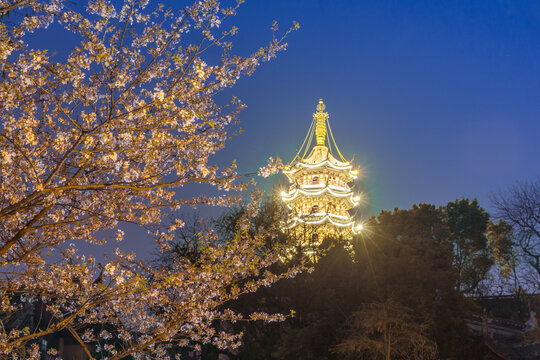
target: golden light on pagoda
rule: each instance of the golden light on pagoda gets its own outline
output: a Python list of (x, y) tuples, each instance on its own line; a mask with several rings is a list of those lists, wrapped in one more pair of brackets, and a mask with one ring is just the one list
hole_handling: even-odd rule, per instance
[(329, 122), (329, 116), (321, 99), (317, 105), (309, 131), (299, 151), (290, 163), (286, 165), (283, 171), (290, 183), (289, 189), (282, 192), (282, 199), (291, 211), (286, 227), (299, 241), (299, 246), (309, 248), (308, 252), (314, 252), (324, 238), (330, 237), (338, 239), (349, 240), (363, 228), (361, 224), (356, 223), (349, 211), (354, 208), (360, 203), (361, 197), (353, 192), (349, 184), (357, 178), (360, 170), (353, 168), (352, 164), (342, 156), (335, 142)]

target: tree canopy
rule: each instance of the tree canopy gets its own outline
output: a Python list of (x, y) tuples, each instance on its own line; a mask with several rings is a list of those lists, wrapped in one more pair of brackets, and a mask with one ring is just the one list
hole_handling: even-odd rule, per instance
[[(237, 355), (230, 355), (240, 359), (412, 359), (465, 358), (473, 344), (464, 321), (474, 308), (474, 303), (466, 295), (474, 292), (474, 286), (483, 280), (494, 261), (490, 243), (495, 235), (504, 236), (504, 232), (498, 233), (486, 212), (473, 200), (459, 199), (444, 206), (437, 207), (427, 204), (420, 204), (406, 210), (384, 211), (366, 223), (362, 235), (355, 239), (353, 251), (347, 251), (341, 242), (327, 239), (329, 249), (313, 267), (313, 272), (301, 274), (294, 278), (280, 281), (271, 287), (240, 298), (232, 307), (273, 311), (295, 310), (295, 316), (282, 323), (269, 326), (253, 323), (244, 326), (245, 344)], [(273, 265), (286, 268), (286, 264)]]

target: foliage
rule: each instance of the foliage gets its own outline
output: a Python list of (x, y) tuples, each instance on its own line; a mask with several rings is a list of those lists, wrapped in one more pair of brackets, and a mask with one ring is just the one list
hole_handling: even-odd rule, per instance
[(515, 277), (516, 261), (516, 250), (514, 249), (513, 236), (513, 227), (508, 223), (502, 220), (500, 220), (495, 223), (491, 222), (488, 227), (489, 246), (492, 251), (494, 259), (498, 265), (500, 273), (503, 278), (508, 278), (513, 271)]
[(411, 313), (411, 310), (389, 299), (383, 303), (364, 304), (358, 311), (353, 313), (349, 318), (347, 336), (335, 346), (334, 351), (351, 359), (383, 359), (387, 360), (396, 359), (428, 360), (437, 358), (437, 345), (425, 335), (428, 324), (419, 324)]
[(413, 311), (421, 325), (427, 323), (433, 324), (427, 337), (435, 340), (442, 356), (459, 353), (466, 339), (464, 319), (467, 313), (467, 302), (459, 288), (461, 273), (454, 260), (455, 254), (451, 233), (446, 223), (444, 207), (437, 208), (428, 204), (418, 204), (407, 210), (396, 209), (392, 212), (384, 211), (375, 218), (371, 219), (367, 226), (369, 233), (362, 239), (365, 245), (364, 255), (372, 267), (373, 285), (378, 293), (375, 298), (376, 302), (383, 302), (391, 298)]
[[(493, 227), (486, 213), (476, 202), (461, 199), (440, 207), (422, 203), (406, 210), (384, 211), (367, 222), (361, 236), (354, 240), (354, 252), (348, 252), (338, 240), (326, 239), (329, 249), (315, 265), (312, 272), (301, 274), (294, 278), (280, 281), (270, 288), (259, 289), (257, 293), (240, 297), (232, 306), (236, 308), (284, 312), (295, 309), (295, 316), (282, 323), (266, 327), (253, 323), (243, 325), (246, 341), (236, 358), (241, 359), (311, 359), (376, 358), (365, 346), (369, 343), (379, 350), (381, 332), (369, 333), (374, 329), (362, 327), (366, 319), (375, 319), (374, 314), (387, 314), (389, 323), (398, 322), (402, 328), (396, 334), (396, 339), (402, 339), (408, 331), (417, 341), (413, 344), (398, 340), (391, 358), (402, 358), (403, 353), (420, 358), (436, 358), (436, 353), (445, 358), (466, 358), (465, 351), (469, 342), (465, 320), (475, 305), (465, 296), (463, 284), (473, 284), (486, 276), (485, 265), (494, 263), (489, 244), (505, 238), (507, 227)], [(354, 352), (354, 346), (362, 339), (362, 351)], [(479, 274), (472, 275), (464, 268), (478, 268)], [(277, 268), (287, 264), (276, 264)]]
[(312, 272), (300, 274), (294, 279), (280, 281), (271, 288), (260, 289), (256, 294), (244, 297), (239, 299), (242, 308), (256, 308), (282, 312), (292, 308), (295, 312), (295, 316), (284, 323), (263, 328), (257, 324), (249, 324), (245, 332), (246, 344), (240, 357), (242, 359), (316, 359), (330, 359), (335, 357), (329, 351), (341, 334), (343, 325), (349, 316), (358, 306), (358, 301), (372, 296), (371, 289), (360, 282), (362, 272), (365, 268), (354, 263), (349, 252), (343, 248), (343, 243), (338, 242), (315, 264)]
[[(477, 200), (460, 199), (450, 203), (438, 210), (442, 212), (444, 220), (449, 232), (446, 240), (452, 245), (454, 254), (453, 259), (454, 265), (458, 272), (458, 282), (457, 287), (467, 293), (474, 292), (480, 281), (485, 278), (487, 273), (493, 264), (493, 260), (488, 243), (487, 233), (490, 223), (489, 218), (489, 214), (479, 206)], [(497, 230), (493, 229), (493, 233)]]
[[(238, 195), (182, 198), (181, 187), (193, 183), (205, 183), (223, 190), (245, 190), (246, 184), (232, 182), (238, 178), (234, 163), (221, 170), (209, 160), (214, 153), (223, 148), (244, 105), (236, 97), (227, 105), (217, 104), (215, 96), (235, 83), (243, 75), (250, 75), (261, 62), (271, 59), (286, 46), (282, 37), (276, 37), (277, 26), (273, 26), (274, 36), (268, 45), (245, 57), (232, 53), (231, 37), (239, 30), (233, 26), (223, 29), (227, 19), (235, 15), (239, 5), (223, 6), (214, 0), (198, 1), (175, 12), (160, 5), (150, 10), (145, 0), (125, 0), (122, 5), (104, 0), (91, 0), (87, 6), (60, 0), (40, 0), (20, 1), (0, 0), (0, 12), (10, 15), (0, 23), (0, 67), (3, 75), (0, 85), (0, 268), (4, 275), (0, 280), (0, 315), (4, 320), (18, 316), (22, 303), (41, 303), (52, 321), (39, 323), (35, 328), (0, 329), (0, 356), (38, 357), (37, 338), (67, 329), (93, 358), (85, 344), (97, 342), (110, 359), (141, 357), (147, 352), (158, 358), (166, 356), (170, 342), (196, 346), (201, 343), (212, 343), (219, 347), (237, 346), (241, 335), (216, 331), (212, 325), (218, 319), (237, 320), (244, 317), (222, 307), (229, 300), (275, 281), (279, 276), (260, 272), (277, 259), (277, 254), (263, 245), (277, 230), (277, 224), (255, 234), (247, 232), (248, 220), (257, 213), (258, 196), (247, 209), (235, 234), (227, 243), (219, 242), (213, 232), (202, 233), (197, 262), (181, 257), (168, 265), (156, 269), (134, 255), (117, 250), (101, 267), (91, 255), (79, 254), (72, 242), (81, 240), (101, 245), (103, 231), (117, 229), (120, 222), (156, 226), (169, 209), (202, 204), (230, 206), (239, 202)], [(64, 61), (46, 49), (33, 48), (27, 41), (31, 33), (44, 34), (52, 23), (78, 41)], [(154, 232), (159, 252), (169, 251), (175, 230), (184, 224), (179, 220)], [(273, 320), (283, 317), (257, 313), (247, 318)], [(123, 240), (122, 230), (107, 235), (108, 241)], [(271, 174), (277, 163), (272, 159), (272, 167), (261, 172)], [(96, 331), (105, 324), (108, 330)]]

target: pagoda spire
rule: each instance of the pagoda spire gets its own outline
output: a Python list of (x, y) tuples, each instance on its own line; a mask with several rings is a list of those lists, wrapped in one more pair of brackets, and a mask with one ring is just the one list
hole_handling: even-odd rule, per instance
[(327, 133), (326, 123), (329, 116), (327, 112), (324, 112), (325, 108), (325, 104), (323, 103), (323, 99), (320, 99), (318, 104), (316, 108), (317, 112), (313, 114), (313, 117), (316, 122), (316, 144), (319, 146), (325, 146), (326, 133)]

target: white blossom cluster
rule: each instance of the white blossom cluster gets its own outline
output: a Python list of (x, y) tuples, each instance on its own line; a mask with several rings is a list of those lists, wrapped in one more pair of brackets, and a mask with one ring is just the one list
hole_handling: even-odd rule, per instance
[[(278, 258), (275, 250), (261, 250), (270, 232), (247, 236), (245, 230), (227, 245), (216, 242), (213, 233), (207, 233), (202, 258), (195, 264), (180, 261), (171, 268), (154, 268), (128, 252), (116, 251), (105, 264), (97, 264), (95, 258), (81, 254), (69, 243), (80, 240), (98, 244), (125, 239), (124, 233), (117, 230), (120, 221), (141, 225), (159, 224), (169, 209), (201, 205), (230, 206), (239, 202), (239, 194), (182, 198), (182, 186), (192, 183), (208, 183), (222, 190), (243, 190), (248, 183), (237, 183), (236, 163), (222, 169), (211, 163), (211, 156), (224, 147), (243, 104), (235, 97), (225, 106), (214, 101), (217, 94), (235, 84), (242, 75), (250, 75), (259, 64), (287, 47), (283, 37), (273, 36), (270, 43), (248, 56), (233, 55), (231, 38), (239, 30), (235, 27), (224, 28), (242, 1), (228, 8), (213, 0), (199, 0), (177, 12), (140, 0), (126, 0), (122, 3), (103, 0), (90, 0), (87, 5), (59, 0), (0, 0), (0, 15), (8, 14), (9, 21), (0, 21), (0, 219), (0, 320), (14, 315), (28, 303), (40, 304), (51, 319), (34, 329), (0, 329), (0, 357), (39, 358), (38, 338), (66, 329), (82, 344), (99, 341), (99, 348), (109, 359), (142, 358), (151, 353), (154, 358), (166, 358), (171, 344), (192, 345), (211, 343), (221, 347), (238, 346), (241, 335), (215, 331), (214, 321), (247, 319), (272, 321), (282, 319), (283, 315), (254, 314), (245, 316), (223, 309), (225, 302), (286, 276), (293, 276), (296, 270), (279, 276), (260, 272)], [(27, 43), (28, 33), (45, 32), (53, 21), (78, 40), (66, 60), (59, 60), (52, 51), (34, 48)], [(184, 225), (180, 219), (156, 238), (161, 251), (169, 250), (175, 229)], [(111, 231), (109, 238), (102, 239), (103, 230)], [(99, 325), (107, 324), (107, 329), (95, 331)]]

